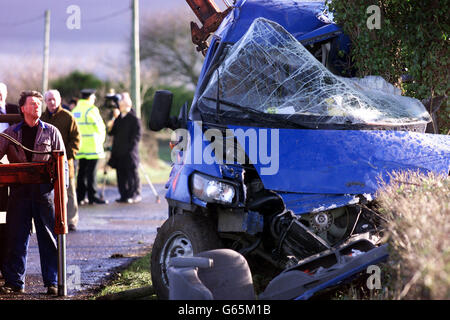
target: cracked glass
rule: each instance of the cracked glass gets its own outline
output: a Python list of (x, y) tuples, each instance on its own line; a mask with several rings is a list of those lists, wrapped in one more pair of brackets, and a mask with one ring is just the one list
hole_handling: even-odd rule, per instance
[[(408, 123), (420, 121), (432, 121), (424, 106), (419, 100), (401, 95), (399, 89), (388, 83), (382, 77), (370, 76), (363, 78), (345, 78), (334, 75), (323, 65), (301, 44), (278, 23), (260, 18), (255, 20), (245, 35), (225, 52), (223, 61), (211, 77), (200, 99), (202, 112), (213, 113), (218, 109), (222, 115), (230, 111), (248, 113), (278, 114), (283, 118), (294, 120), (296, 115), (313, 117), (317, 123), (346, 124), (389, 124)], [(220, 106), (216, 105), (219, 96)]]

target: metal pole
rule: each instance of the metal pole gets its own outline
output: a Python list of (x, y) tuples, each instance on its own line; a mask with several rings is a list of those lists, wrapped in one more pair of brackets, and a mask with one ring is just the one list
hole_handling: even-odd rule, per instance
[(68, 233), (67, 218), (67, 209), (66, 205), (67, 193), (65, 186), (65, 172), (64, 153), (61, 151), (54, 151), (53, 155), (56, 160), (56, 168), (57, 174), (54, 183), (55, 220), (55, 233), (57, 236), (58, 271), (58, 296), (63, 296), (67, 295), (66, 272), (66, 234)]
[(132, 0), (132, 39), (131, 62), (131, 96), (136, 112), (136, 116), (141, 119), (141, 107), (140, 84), (140, 57), (139, 50), (140, 52), (139, 33), (139, 0)]
[(156, 202), (159, 203), (160, 203), (160, 198), (150, 179), (146, 173), (141, 163), (139, 163), (139, 168), (140, 168), (152, 191), (152, 192), (156, 198)]
[(49, 54), (50, 32), (50, 10), (46, 10), (45, 13), (45, 24), (44, 43), (43, 62), (42, 83), (42, 92), (44, 93), (47, 91), (48, 87), (48, 80), (49, 58)]
[(57, 236), (58, 260), (58, 296), (66, 296), (67, 294), (66, 271), (66, 236), (65, 234), (61, 234)]

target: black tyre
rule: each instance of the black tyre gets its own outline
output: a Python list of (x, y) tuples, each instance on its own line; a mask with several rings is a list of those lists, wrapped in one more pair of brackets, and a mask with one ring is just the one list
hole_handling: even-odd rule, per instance
[(151, 257), (151, 272), (153, 287), (159, 299), (168, 299), (169, 293), (168, 281), (166, 272), (170, 258), (182, 256), (191, 256), (203, 251), (221, 248), (222, 244), (212, 223), (208, 218), (192, 213), (185, 213), (172, 215), (161, 227), (158, 232), (153, 247)]

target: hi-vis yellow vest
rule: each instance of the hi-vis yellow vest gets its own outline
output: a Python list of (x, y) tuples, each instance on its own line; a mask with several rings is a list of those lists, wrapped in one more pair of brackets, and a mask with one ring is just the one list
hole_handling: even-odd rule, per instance
[(106, 137), (106, 129), (98, 108), (94, 105), (90, 104), (88, 100), (84, 99), (80, 99), (77, 104), (77, 106), (71, 111), (76, 120), (81, 134), (81, 146), (79, 152), (76, 154), (75, 159), (97, 159), (104, 158), (105, 156), (103, 145)]

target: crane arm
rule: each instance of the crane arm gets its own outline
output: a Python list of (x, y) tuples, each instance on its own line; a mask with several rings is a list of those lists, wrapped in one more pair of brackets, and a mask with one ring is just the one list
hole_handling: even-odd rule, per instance
[(217, 5), (215, 4), (214, 0), (186, 0), (186, 1), (203, 26), (199, 27), (196, 22), (191, 22), (191, 28), (192, 42), (197, 46), (197, 50), (202, 52), (205, 56), (208, 45), (206, 41), (211, 34), (216, 31), (220, 24), (227, 15), (231, 11), (232, 7), (228, 7), (225, 11), (221, 12)]

